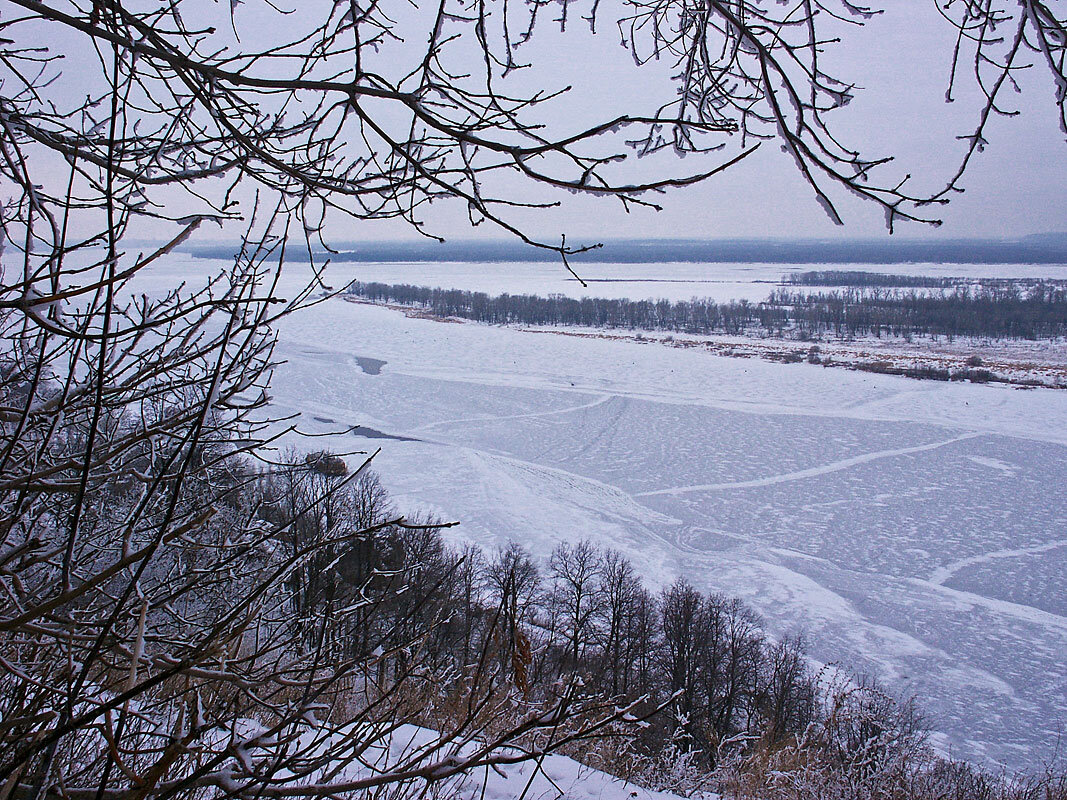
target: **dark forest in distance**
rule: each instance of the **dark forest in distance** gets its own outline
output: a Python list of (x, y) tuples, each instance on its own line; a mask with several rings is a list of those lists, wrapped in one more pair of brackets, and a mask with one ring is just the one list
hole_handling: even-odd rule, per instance
[[(1067, 285), (1062, 281), (1035, 282), (1023, 287), (999, 280), (989, 284), (919, 292), (914, 289), (854, 287), (826, 292), (780, 287), (763, 302), (733, 301), (722, 303), (704, 297), (681, 301), (612, 298), (521, 295), (490, 296), (482, 292), (358, 281), (348, 287), (347, 294), (375, 302), (419, 307), (438, 317), (456, 317), (494, 324), (562, 325), (703, 334), (721, 333), (737, 335), (754, 332), (803, 339), (821, 336), (975, 336), (1010, 339), (1056, 338), (1067, 335)], [(830, 281), (835, 273), (806, 273)]]

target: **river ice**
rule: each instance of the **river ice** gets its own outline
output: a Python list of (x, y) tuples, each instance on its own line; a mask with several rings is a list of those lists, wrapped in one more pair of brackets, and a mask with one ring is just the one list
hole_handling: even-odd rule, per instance
[[(626, 553), (649, 583), (663, 586), (682, 574), (699, 588), (741, 596), (762, 614), (774, 635), (804, 630), (818, 662), (837, 662), (880, 679), (900, 694), (917, 694), (942, 747), (955, 756), (1017, 768), (1039, 768), (1054, 755), (1067, 722), (1067, 391), (918, 381), (898, 377), (725, 357), (655, 343), (561, 336), (474, 324), (446, 324), (335, 298), (287, 320), (280, 328), (279, 365), (271, 387), (275, 412), (303, 412), (302, 429), (329, 437), (294, 442), (341, 451), (382, 449), (374, 463), (400, 507), (462, 522), (448, 535), (491, 547), (513, 538), (544, 558), (560, 540), (590, 539)], [(361, 267), (348, 278), (399, 280), (401, 266)], [(469, 274), (431, 276), (418, 282), (472, 288)], [(375, 432), (372, 440), (346, 431), (357, 424)]]

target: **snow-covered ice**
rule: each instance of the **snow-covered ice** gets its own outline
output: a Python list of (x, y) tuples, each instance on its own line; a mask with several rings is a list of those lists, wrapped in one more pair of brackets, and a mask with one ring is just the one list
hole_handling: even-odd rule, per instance
[[(377, 450), (376, 466), (400, 507), (462, 522), (448, 534), (491, 547), (513, 538), (544, 558), (560, 540), (590, 539), (628, 554), (646, 580), (659, 587), (682, 575), (699, 588), (741, 596), (762, 614), (773, 634), (805, 629), (815, 658), (868, 672), (903, 694), (915, 693), (954, 756), (1035, 769), (1053, 756), (1067, 722), (1067, 391), (919, 381), (898, 377), (734, 358), (653, 343), (559, 336), (474, 324), (443, 324), (337, 298), (285, 321), (277, 354), (288, 361), (276, 371), (271, 390), (277, 412), (303, 411), (302, 429), (319, 435), (361, 424), (371, 430), (309, 440), (336, 450)], [(362, 278), (518, 292), (525, 284), (466, 285), (421, 264), (422, 277), (359, 264)], [(936, 274), (967, 274), (954, 264)]]

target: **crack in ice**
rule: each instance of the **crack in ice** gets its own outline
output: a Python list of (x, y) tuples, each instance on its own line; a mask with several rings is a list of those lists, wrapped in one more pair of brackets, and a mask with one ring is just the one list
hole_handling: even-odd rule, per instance
[(725, 483), (690, 485), (636, 493), (633, 497), (643, 497), (667, 495), (674, 496), (692, 492), (755, 488), (821, 476), (885, 458), (933, 450), (983, 435), (982, 433), (972, 432), (944, 441), (904, 448), (868, 453), (817, 467), (751, 480)]

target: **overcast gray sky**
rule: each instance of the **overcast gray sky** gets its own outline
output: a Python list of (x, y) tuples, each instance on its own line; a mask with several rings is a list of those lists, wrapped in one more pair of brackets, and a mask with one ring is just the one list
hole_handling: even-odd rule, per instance
[[(854, 28), (831, 55), (835, 68), (864, 86), (850, 105), (835, 114), (848, 144), (865, 149), (867, 155), (896, 155), (895, 174), (911, 173), (919, 187), (935, 189), (944, 183), (965, 147), (956, 137), (974, 128), (980, 104), (974, 92), (961, 91), (953, 105), (944, 102), (954, 31), (936, 13), (930, 0), (901, 0), (862, 28)], [(662, 213), (640, 208), (626, 215), (617, 204), (601, 199), (565, 197), (562, 209), (529, 215), (529, 224), (546, 236), (562, 229), (587, 237), (864, 236), (885, 234), (884, 216), (878, 209), (847, 196), (835, 195), (847, 226), (836, 227), (823, 212), (789, 158), (770, 141), (755, 156), (703, 184), (661, 197)], [(941, 229), (908, 223), (897, 231), (903, 236), (1015, 236), (1038, 232), (1067, 231), (1067, 143), (1056, 122), (1053, 81), (1036, 68), (1020, 75), (1022, 93), (1012, 96), (1020, 115), (994, 119), (987, 131), (988, 147), (974, 162), (963, 183), (967, 191), (948, 206), (930, 210), (945, 221)], [(594, 40), (583, 26), (575, 26), (563, 36), (548, 31), (537, 53), (545, 78), (575, 74), (588, 76), (560, 108), (603, 105), (609, 110), (635, 102), (652, 106), (664, 94), (655, 68), (636, 69), (613, 32), (605, 31)], [(443, 227), (460, 234), (460, 217), (441, 212)]]
[[(980, 107), (973, 92), (960, 92), (959, 100), (950, 106), (943, 101), (955, 31), (936, 14), (933, 0), (893, 0), (888, 11), (860, 28), (850, 28), (840, 45), (830, 49), (826, 57), (832, 71), (864, 86), (850, 105), (834, 114), (845, 142), (869, 156), (895, 155), (897, 160), (885, 177), (913, 174), (917, 192), (937, 190), (950, 175), (965, 147), (956, 137), (972, 130)], [(624, 237), (877, 236), (886, 232), (881, 210), (838, 192), (833, 196), (847, 224), (842, 229), (831, 223), (792, 164), (774, 142), (767, 142), (756, 155), (706, 183), (655, 198), (665, 209), (659, 212), (638, 208), (626, 214), (618, 202), (607, 199), (543, 193), (517, 183), (510, 189), (525, 199), (560, 199), (560, 208), (521, 213), (514, 218), (534, 234), (555, 241), (560, 233), (584, 240)], [(930, 210), (946, 222), (940, 229), (908, 223), (898, 231), (905, 236), (1011, 236), (1067, 230), (1067, 144), (1055, 121), (1053, 81), (1040, 69), (1020, 73), (1022, 93), (1013, 96), (1019, 116), (994, 119), (987, 132), (988, 147), (975, 161), (963, 184), (968, 189), (947, 207)], [(500, 84), (505, 91), (555, 90), (573, 84), (573, 91), (541, 112), (559, 135), (624, 112), (649, 114), (671, 97), (666, 63), (636, 67), (614, 28), (604, 24), (596, 37), (576, 15), (566, 34), (543, 20), (532, 43), (519, 52), (533, 65)], [(454, 239), (506, 237), (505, 233), (488, 225), (471, 229), (464, 204), (441, 203), (426, 211), (430, 231)], [(236, 6), (236, 19), (244, 41), (290, 32), (283, 26), (300, 21), (292, 16), (281, 18), (262, 3), (252, 0)], [(358, 225), (336, 215), (327, 233), (336, 240), (409, 238), (414, 234), (400, 221)], [(651, 177), (666, 167), (682, 173), (697, 172), (709, 165), (690, 157), (682, 162), (654, 159), (637, 164), (634, 177)], [(73, 51), (64, 78), (71, 93), (85, 97)], [(426, 38), (424, 32), (393, 48), (400, 61), (409, 46), (417, 59)], [(220, 231), (202, 230), (204, 236), (233, 239), (241, 233), (239, 224)], [(309, 19), (320, 0), (292, 0)], [(391, 14), (411, 13), (401, 0), (389, 6)], [(170, 232), (144, 225), (145, 239)], [(229, 4), (212, 5), (212, 13), (225, 15)], [(52, 40), (53, 47), (66, 48), (65, 42)]]

